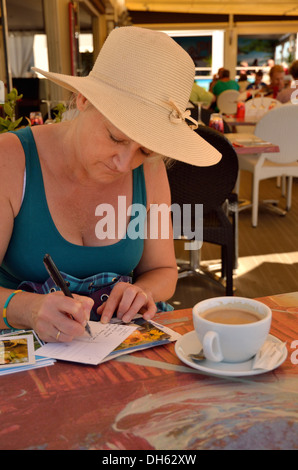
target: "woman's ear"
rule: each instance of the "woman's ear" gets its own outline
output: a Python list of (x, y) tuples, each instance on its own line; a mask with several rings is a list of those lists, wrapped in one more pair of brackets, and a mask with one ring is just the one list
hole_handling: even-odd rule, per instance
[(76, 101), (77, 109), (80, 111), (84, 111), (88, 105), (88, 100), (80, 93), (78, 93)]

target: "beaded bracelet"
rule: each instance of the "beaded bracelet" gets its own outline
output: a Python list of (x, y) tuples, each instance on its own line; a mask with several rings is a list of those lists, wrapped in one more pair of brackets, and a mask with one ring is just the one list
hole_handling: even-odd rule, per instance
[(7, 318), (7, 308), (9, 303), (15, 294), (19, 293), (20, 292), (25, 292), (22, 290), (17, 290), (10, 294), (5, 303), (3, 309), (3, 319), (6, 326), (11, 329), (15, 329), (8, 323)]

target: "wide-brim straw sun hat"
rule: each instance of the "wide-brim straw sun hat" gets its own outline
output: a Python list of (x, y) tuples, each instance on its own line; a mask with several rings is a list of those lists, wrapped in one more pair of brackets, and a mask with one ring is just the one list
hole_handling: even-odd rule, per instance
[(79, 92), (116, 127), (128, 137), (148, 149), (164, 156), (198, 166), (207, 166), (215, 164), (220, 160), (221, 154), (195, 132), (187, 123), (190, 112), (186, 110), (194, 80), (195, 70), (194, 64), (189, 54), (165, 33), (132, 26), (127, 26), (112, 30), (102, 48), (89, 75), (84, 77), (74, 76), (44, 71), (34, 67), (34, 70), (59, 85), (73, 92)]

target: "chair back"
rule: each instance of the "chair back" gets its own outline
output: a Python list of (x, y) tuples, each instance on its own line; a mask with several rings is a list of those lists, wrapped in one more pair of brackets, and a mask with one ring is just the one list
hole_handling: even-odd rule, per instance
[(261, 118), (269, 111), (270, 111), (278, 107), (282, 106), (282, 103), (275, 99), (266, 97), (260, 98), (262, 97), (256, 97), (258, 98), (253, 98), (245, 102), (245, 116), (247, 117), (260, 119)]
[(267, 159), (276, 163), (291, 163), (298, 160), (298, 134), (297, 130), (298, 118), (298, 105), (286, 104), (278, 107), (265, 114), (258, 122), (255, 129), (255, 135), (263, 139), (279, 146), (281, 152), (277, 153), (266, 153), (266, 159)]
[(235, 114), (237, 111), (237, 101), (239, 97), (240, 93), (236, 90), (226, 90), (224, 91), (218, 95), (217, 100), (217, 106), (221, 114)]
[(207, 167), (200, 167), (176, 161), (167, 169), (172, 198), (172, 203), (176, 203), (181, 206), (184, 204), (203, 204), (203, 210), (205, 215), (221, 206), (232, 192), (236, 182), (238, 174), (238, 157), (232, 145), (224, 135), (208, 127), (199, 126), (196, 132), (209, 143), (215, 147), (222, 155), (221, 160), (215, 165)]

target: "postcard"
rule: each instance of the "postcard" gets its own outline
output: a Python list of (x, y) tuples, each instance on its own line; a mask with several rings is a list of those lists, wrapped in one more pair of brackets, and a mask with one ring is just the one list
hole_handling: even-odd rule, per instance
[(33, 335), (15, 335), (11, 336), (4, 336), (0, 337), (0, 369), (14, 367), (27, 366), (35, 363), (35, 353), (34, 348)]
[[(102, 362), (110, 360), (122, 355), (169, 343), (177, 340), (181, 335), (178, 333), (163, 325), (159, 324), (152, 320), (148, 321), (144, 320), (142, 316), (139, 316), (134, 318), (131, 323), (137, 326), (137, 329), (106, 357)], [(118, 321), (113, 319), (112, 321)]]
[(33, 330), (14, 330), (16, 331), (1, 330), (0, 337), (0, 341), (11, 339), (13, 337), (18, 337), (23, 336), (30, 337), (29, 342), (33, 341), (35, 354), (35, 362), (23, 362), (16, 364), (12, 367), (12, 366), (8, 364), (4, 366), (0, 367), (0, 376), (6, 375), (13, 374), (17, 372), (22, 372), (28, 370), (49, 366), (53, 365), (56, 361), (53, 359), (46, 358), (39, 356), (37, 352), (42, 345), (43, 344)]
[(48, 343), (41, 347), (38, 353), (43, 356), (61, 360), (87, 364), (96, 365), (98, 364), (130, 335), (138, 327), (130, 324), (115, 324), (111, 323), (105, 324), (98, 322), (88, 321), (92, 334), (92, 339), (86, 332), (84, 336), (75, 339), (71, 342), (65, 343)]
[(39, 350), (39, 354), (56, 359), (88, 364), (97, 365), (122, 355), (165, 344), (177, 340), (181, 335), (170, 329), (153, 321), (145, 321), (141, 315), (132, 320), (129, 324), (125, 324), (120, 320), (113, 318), (110, 323), (106, 324), (89, 321), (89, 325), (93, 336), (91, 339), (87, 334), (68, 343), (49, 343), (45, 345)]

